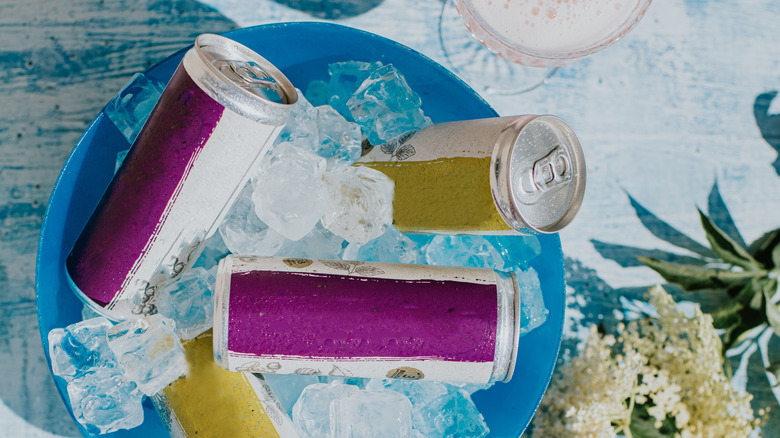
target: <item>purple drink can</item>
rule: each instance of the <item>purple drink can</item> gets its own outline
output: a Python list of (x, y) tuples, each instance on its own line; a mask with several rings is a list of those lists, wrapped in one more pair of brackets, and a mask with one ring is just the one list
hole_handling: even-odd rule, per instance
[(115, 320), (131, 318), (155, 312), (154, 295), (157, 288), (174, 278), (194, 263), (201, 251), (201, 243), (214, 233), (246, 182), (257, 168), (282, 128), (297, 99), (297, 93), (288, 79), (268, 61), (243, 45), (219, 35), (203, 34), (198, 37), (193, 48), (187, 51), (125, 159), (74, 246), (66, 262), (71, 287), (87, 306), (101, 314)]
[(513, 274), (487, 269), (345, 261), (231, 256), (220, 261), (215, 292), (213, 348), (215, 363), (230, 371), (450, 381), (481, 383), (510, 380), (515, 366), (518, 346), (520, 311), (517, 279)]

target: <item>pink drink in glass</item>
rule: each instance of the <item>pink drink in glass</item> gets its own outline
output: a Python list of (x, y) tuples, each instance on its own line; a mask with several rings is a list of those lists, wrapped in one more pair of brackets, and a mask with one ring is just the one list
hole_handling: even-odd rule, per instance
[(614, 43), (633, 28), (643, 16), (652, 0), (454, 0), (455, 5), (468, 29), (486, 48), (511, 61), (533, 67), (556, 67), (579, 60)]

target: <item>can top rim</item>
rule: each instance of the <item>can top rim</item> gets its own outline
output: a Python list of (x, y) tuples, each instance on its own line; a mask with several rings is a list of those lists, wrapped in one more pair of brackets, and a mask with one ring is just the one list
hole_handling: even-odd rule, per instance
[[(570, 126), (559, 117), (552, 115), (540, 115), (530, 118), (518, 118), (507, 125), (497, 139), (493, 161), (497, 173), (493, 177), (500, 207), (499, 211), (506, 222), (516, 230), (527, 229), (541, 233), (553, 233), (559, 231), (572, 221), (583, 202), (586, 178), (585, 160), (579, 140)], [(562, 176), (557, 173), (562, 170)]]
[[(551, 115), (542, 115), (528, 122), (532, 123), (546, 123), (556, 129), (562, 138), (560, 145), (568, 156), (572, 173), (572, 182), (563, 190), (567, 195), (569, 200), (567, 205), (560, 212), (557, 220), (546, 226), (539, 226), (538, 229), (543, 232), (554, 232), (558, 231), (570, 223), (576, 215), (583, 201), (586, 181), (586, 171), (584, 155), (579, 140), (571, 127), (562, 118)], [(554, 211), (561, 210), (560, 206), (553, 205), (549, 210)]]
[[(294, 87), (287, 77), (270, 62), (253, 50), (234, 40), (217, 34), (205, 33), (197, 37), (194, 44), (194, 51), (210, 73), (222, 83), (221, 88), (228, 87), (231, 93), (252, 101), (262, 100), (263, 104), (278, 107), (289, 107), (297, 102), (297, 93)], [(237, 79), (242, 79), (245, 86), (250, 79), (261, 79), (254, 82), (261, 88), (272, 89), (279, 94), (280, 102), (241, 86)], [(236, 73), (231, 78), (213, 63), (222, 61), (232, 66), (237, 63), (241, 64), (249, 74)], [(252, 74), (258, 72), (264, 77), (260, 78)], [(207, 50), (212, 47), (216, 52)]]
[(519, 340), (521, 336), (520, 331), (520, 323), (522, 316), (519, 285), (517, 275), (512, 271), (510, 275), (513, 292), (512, 300), (513, 304), (512, 344), (511, 354), (505, 377), (503, 381), (505, 383), (511, 381), (516, 367), (519, 347)]

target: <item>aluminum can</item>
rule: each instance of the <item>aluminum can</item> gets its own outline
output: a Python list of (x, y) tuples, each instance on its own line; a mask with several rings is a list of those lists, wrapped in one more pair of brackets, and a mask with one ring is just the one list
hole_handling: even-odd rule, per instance
[(289, 438), (298, 437), (295, 426), (268, 384), (262, 376), (249, 373), (233, 373), (222, 369), (214, 363), (212, 352), (212, 336), (210, 331), (183, 343), (189, 373), (175, 381), (151, 398), (172, 438), (188, 438), (224, 436), (234, 438), (267, 437)]
[(511, 379), (517, 355), (520, 319), (516, 276), (488, 269), (291, 258), (230, 256), (219, 263), (215, 293), (214, 326), (214, 360), (226, 370), (270, 373), (486, 383)]
[(584, 194), (586, 177), (585, 162), (580, 144), (573, 130), (559, 117), (548, 115), (521, 115), (434, 124), (417, 131), (411, 131), (381, 145), (365, 150), (357, 164), (374, 168), (388, 175), (395, 183), (393, 209), (394, 225), (402, 231), (415, 232), (493, 234), (525, 234), (557, 232), (573, 219), (581, 204)]
[(193, 48), (187, 51), (159, 100), (68, 257), (66, 264), (71, 287), (89, 308), (113, 320), (132, 318), (155, 312), (154, 293), (158, 287), (174, 278), (194, 263), (201, 251), (201, 243), (214, 233), (246, 182), (257, 168), (285, 123), (298, 97), (294, 88), (280, 71), (255, 52), (227, 38), (204, 33), (198, 37)]

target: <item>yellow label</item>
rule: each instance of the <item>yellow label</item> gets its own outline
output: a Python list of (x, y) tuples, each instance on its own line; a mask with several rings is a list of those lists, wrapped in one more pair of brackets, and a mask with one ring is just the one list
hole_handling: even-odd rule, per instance
[(493, 200), (490, 187), (490, 157), (477, 158), (469, 157), (456, 157), (425, 161), (360, 162), (356, 164), (373, 168), (385, 174), (395, 182), (395, 189), (393, 205), (393, 217), (395, 226), (402, 231), (505, 231), (511, 229), (501, 217)]
[(172, 410), (187, 437), (279, 437), (278, 433), (249, 382), (244, 374), (226, 371), (215, 364), (212, 351), (212, 335), (210, 331), (184, 344), (185, 353), (189, 367), (188, 373), (167, 387), (163, 391)]

